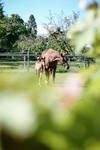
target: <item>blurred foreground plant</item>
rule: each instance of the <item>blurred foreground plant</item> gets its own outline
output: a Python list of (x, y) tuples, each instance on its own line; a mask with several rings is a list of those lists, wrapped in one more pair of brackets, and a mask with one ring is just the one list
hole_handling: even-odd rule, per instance
[(100, 49), (99, 51), (100, 45), (100, 11), (99, 4), (96, 2), (95, 2), (90, 5), (88, 5), (87, 10), (88, 11), (83, 21), (81, 21), (77, 22), (69, 32), (69, 34), (72, 38), (74, 45), (75, 43), (76, 49), (76, 50), (78, 53), (81, 52), (83, 47), (88, 45), (90, 48), (90, 50), (88, 52), (89, 56), (96, 57), (96, 58), (100, 58)]
[(66, 120), (66, 116), (65, 111), (62, 111), (59, 109), (60, 101), (61, 94), (53, 88), (48, 87), (42, 83), (42, 87), (39, 87), (36, 78), (32, 75), (34, 74), (24, 73), (17, 74), (11, 73), (2, 73), (0, 76), (0, 135), (1, 147), (6, 150), (17, 150), (37, 149), (39, 150), (44, 149), (42, 150), (56, 149), (60, 150), (61, 149), (66, 149), (66, 141), (64, 136), (62, 133), (63, 126), (65, 126)]
[(95, 150), (99, 150), (100, 148), (100, 128), (99, 130), (100, 122), (99, 116), (100, 114), (100, 90), (99, 92), (100, 86), (100, 10), (99, 5), (96, 1), (92, 1), (92, 3), (87, 3), (91, 1), (85, 0), (81, 0), (81, 4), (87, 9), (87, 13), (85, 18), (84, 20), (79, 22), (74, 26), (73, 27), (69, 33), (70, 34), (74, 44), (75, 44), (77, 52), (79, 53), (81, 52), (83, 47), (87, 45), (91, 46), (90, 47), (90, 51), (89, 49), (86, 55), (94, 57), (96, 61), (96, 64), (87, 69), (80, 74), (81, 76), (82, 81), (84, 81), (84, 91), (81, 98), (80, 99), (79, 103), (73, 109), (67, 124), (67, 139), (69, 147), (70, 150)]

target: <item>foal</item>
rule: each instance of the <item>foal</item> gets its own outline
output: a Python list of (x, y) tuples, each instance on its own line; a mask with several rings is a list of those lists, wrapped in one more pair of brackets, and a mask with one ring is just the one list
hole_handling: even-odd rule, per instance
[(40, 85), (40, 81), (42, 77), (42, 75), (44, 68), (44, 61), (42, 59), (41, 61), (37, 61), (35, 65), (35, 69), (36, 73), (37, 76), (39, 81), (39, 85)]

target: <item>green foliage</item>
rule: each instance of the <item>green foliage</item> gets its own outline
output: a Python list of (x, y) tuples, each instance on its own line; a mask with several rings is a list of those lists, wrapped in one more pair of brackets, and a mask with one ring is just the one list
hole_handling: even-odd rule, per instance
[[(12, 41), (13, 39), (11, 40), (11, 35), (13, 32), (12, 32), (12, 27), (11, 24), (9, 22), (8, 18), (4, 18), (2, 20), (0, 20), (0, 48), (7, 48), (7, 47), (10, 47), (10, 43), (14, 42)], [(9, 42), (11, 42), (9, 43)], [(11, 40), (11, 41), (10, 41)]]
[(4, 17), (3, 4), (1, 0), (0, 1), (0, 20)]
[[(22, 52), (26, 51), (24, 50), (33, 51), (39, 53), (45, 49), (53, 48), (54, 49), (64, 53), (74, 53), (74, 47), (70, 39), (68, 38), (67, 38), (66, 34), (71, 26), (76, 22), (79, 16), (79, 14), (75, 12), (73, 12), (72, 16), (66, 17), (63, 15), (63, 11), (62, 14), (62, 16), (59, 15), (59, 19), (57, 20), (51, 17), (51, 26), (53, 25), (54, 27), (54, 22), (57, 21), (58, 23), (54, 28), (54, 30), (49, 30), (49, 34), (47, 37), (37, 36), (37, 26), (36, 21), (34, 15), (30, 15), (28, 22), (26, 24), (23, 20), (18, 14), (12, 14), (11, 17), (2, 17), (0, 21), (0, 50), (4, 51), (10, 49), (14, 50), (15, 49), (19, 50)], [(2, 3), (0, 3), (1, 9), (3, 9)], [(3, 10), (2, 11), (3, 13)]]
[[(31, 37), (31, 39), (36, 37), (37, 33), (37, 25), (35, 19), (33, 15), (31, 15), (29, 19), (28, 24), (25, 24), (22, 18), (17, 14), (12, 14), (11, 17), (7, 17), (3, 15), (3, 5), (1, 1), (0, 2), (0, 50), (5, 51), (7, 49), (15, 49), (13, 48), (17, 49), (17, 43), (19, 42), (19, 38), (21, 35), (21, 37), (23, 36), (27, 38), (27, 36)], [(31, 43), (30, 37), (29, 39), (29, 43)], [(24, 47), (28, 50), (27, 47), (29, 46)], [(27, 43), (26, 45), (28, 45)], [(32, 41), (33, 43), (33, 40)], [(22, 48), (23, 50), (23, 47)]]
[(100, 132), (99, 128), (100, 124), (100, 118), (99, 120), (100, 111), (99, 106), (100, 108), (100, 91), (99, 93), (100, 85), (100, 63), (99, 65), (100, 59), (100, 27), (99, 29), (100, 23), (100, 8), (98, 8), (98, 4), (94, 2), (95, 3), (90, 4), (87, 9), (88, 11), (84, 20), (84, 21), (79, 22), (74, 26), (69, 34), (71, 33), (72, 38), (78, 52), (81, 52), (83, 47), (86, 45), (91, 45), (92, 49), (89, 50), (87, 54), (94, 57), (98, 60), (96, 65), (93, 66), (82, 72), (82, 78), (84, 81), (84, 77), (86, 81), (84, 86), (84, 91), (80, 99), (80, 101), (78, 105), (73, 109), (67, 124), (67, 134), (68, 145), (69, 145), (68, 149), (73, 150), (73, 149), (78, 150), (99, 150), (100, 148)]
[(47, 44), (47, 40), (49, 40), (45, 37), (39, 36), (38, 35), (34, 42), (34, 46), (33, 50), (37, 53), (41, 53), (42, 51), (46, 49)]
[(73, 53), (74, 51), (73, 45), (71, 43), (70, 39), (67, 38), (65, 33), (63, 30), (62, 32), (59, 26), (58, 28), (57, 26), (56, 31), (49, 31), (48, 43), (47, 44), (47, 49), (52, 48), (57, 50), (61, 52), (69, 53)]
[(90, 49), (89, 54), (89, 55), (94, 57), (94, 56), (99, 58), (100, 57), (100, 53), (99, 49), (100, 45), (100, 27), (99, 29), (100, 23), (100, 8), (95, 9), (95, 3), (94, 5), (92, 4), (93, 9), (89, 9), (87, 15), (85, 17), (84, 21), (79, 22), (75, 24), (75, 26), (71, 29), (72, 30), (68, 33), (72, 35), (72, 37), (73, 41), (76, 46), (76, 48), (77, 52), (81, 52), (82, 48), (87, 45), (91, 45), (92, 47), (92, 49)]
[[(6, 148), (11, 150), (14, 144), (15, 150), (16, 148), (16, 137), (18, 140), (17, 147), (24, 149), (34, 149), (35, 147), (39, 149), (57, 149), (66, 148), (66, 144), (64, 136), (62, 134), (59, 129), (61, 125), (62, 126), (65, 119), (60, 116), (56, 117), (55, 110), (59, 112), (57, 109), (57, 105), (58, 106), (60, 101), (58, 99), (60, 95), (60, 93), (58, 97), (57, 91), (46, 86), (46, 85), (42, 84), (42, 88), (38, 86), (36, 78), (34, 78), (33, 74), (27, 74), (29, 73), (23, 74), (12, 74), (10, 73), (6, 74), (1, 74), (0, 77), (0, 98), (1, 96), (0, 103), (0, 130), (1, 128), (3, 134), (6, 133), (5, 136), (5, 141), (1, 135), (1, 139), (4, 144), (3, 143), (4, 149), (6, 142), (6, 136), (8, 136), (8, 139), (13, 138), (11, 145), (9, 144)], [(54, 123), (59, 117), (62, 118), (60, 123), (58, 128), (58, 123)], [(26, 144), (24, 143), (21, 148), (20, 145), (21, 139), (23, 144), (23, 139), (25, 140)], [(59, 145), (55, 144), (59, 141)], [(48, 94), (50, 94), (49, 98)]]
[(30, 15), (27, 25), (28, 29), (30, 32), (32, 37), (36, 37), (37, 35), (37, 26), (34, 15)]
[(19, 15), (13, 14), (10, 18), (6, 17), (5, 17), (1, 20), (0, 21), (0, 49), (8, 48), (12, 48), (14, 45), (16, 41), (17, 40), (18, 40), (20, 34), (26, 34), (27, 32), (26, 28), (24, 24), (24, 22), (20, 17)]
[(71, 41), (71, 39), (67, 37), (67, 33), (72, 26), (72, 25), (76, 23), (79, 17), (79, 12), (75, 12), (73, 11), (71, 16), (65, 16), (62, 10), (61, 13), (62, 14), (56, 15), (52, 14), (52, 12), (50, 12), (49, 16), (48, 20), (49, 18), (49, 23), (47, 24), (51, 25), (52, 28), (50, 30), (48, 27), (49, 34), (47, 46), (47, 50), (48, 48), (52, 48), (64, 53), (70, 54), (74, 53), (75, 49), (74, 51), (74, 46)]
[(80, 97), (80, 101), (75, 107), (72, 111), (66, 128), (67, 132), (66, 136), (67, 136), (68, 143), (69, 147), (70, 150), (76, 149), (81, 150), (81, 149), (88, 150), (92, 149), (95, 150), (99, 150), (100, 146), (99, 141), (100, 143), (100, 132), (99, 128), (100, 124), (99, 113), (100, 115), (100, 108), (99, 110), (100, 104), (100, 94), (99, 90), (100, 86), (100, 67), (98, 66), (93, 66), (95, 67), (91, 67), (89, 70), (85, 70), (85, 71), (83, 74), (88, 77), (85, 87), (84, 92), (81, 98)]
[(44, 50), (47, 49), (52, 48), (58, 51), (65, 53), (69, 53), (69, 54), (74, 52), (74, 48), (72, 44), (70, 39), (68, 39), (63, 31), (60, 31), (62, 30), (58, 27), (55, 32), (53, 31), (49, 31), (49, 33), (48, 37), (37, 36), (36, 38), (30, 37), (32, 36), (21, 36), (17, 43), (19, 49), (24, 50), (28, 50), (32, 51), (36, 53), (40, 53)]
[(30, 37), (32, 36), (26, 36), (28, 37), (24, 36), (20, 36), (20, 39), (16, 42), (18, 43), (16, 43), (19, 49), (23, 52), (26, 50), (27, 50), (37, 53), (41, 53), (41, 50), (42, 52), (45, 48), (46, 50), (47, 40), (47, 39), (41, 36), (37, 36), (36, 38)]
[(25, 36), (20, 36), (19, 40), (16, 42), (16, 44), (19, 50), (20, 48), (21, 52), (23, 52), (27, 50), (29, 51), (30, 49), (30, 51), (33, 50), (33, 45), (34, 41), (33, 38), (28, 36), (29, 37)]
[[(75, 107), (68, 112), (67, 108), (61, 107), (62, 95), (61, 89), (57, 88), (51, 88), (51, 86), (48, 86), (41, 82), (41, 87), (38, 86), (37, 81), (33, 73), (23, 72), (19, 74), (12, 73), (0, 74), (0, 129), (2, 132), (1, 138), (2, 142), (2, 148), (8, 150), (17, 149), (21, 150), (34, 149), (43, 150), (41, 149), (50, 150), (64, 150), (68, 149), (73, 150), (99, 150), (100, 146), (99, 142), (100, 140), (100, 129), (99, 131), (100, 121), (99, 117), (100, 111), (99, 107), (100, 103), (100, 94), (98, 89), (100, 88), (100, 70), (98, 73), (97, 71), (100, 67), (92, 67), (89, 72), (87, 69), (84, 74), (89, 76), (87, 81), (86, 88), (83, 95), (78, 103)], [(7, 140), (11, 140), (11, 142), (6, 146)], [(65, 97), (67, 100), (69, 98)]]

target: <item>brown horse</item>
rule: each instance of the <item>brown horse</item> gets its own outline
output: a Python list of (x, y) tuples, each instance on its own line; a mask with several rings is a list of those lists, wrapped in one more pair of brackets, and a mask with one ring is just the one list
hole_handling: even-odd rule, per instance
[(67, 69), (69, 69), (69, 65), (67, 61), (66, 60), (65, 56), (58, 52), (58, 51), (51, 49), (47, 49), (49, 50), (44, 50), (42, 53), (41, 58), (44, 62), (44, 67), (47, 80), (48, 83), (50, 74), (54, 75), (53, 76), (53, 81), (55, 81), (55, 75), (57, 66), (57, 62), (60, 61), (61, 64)]

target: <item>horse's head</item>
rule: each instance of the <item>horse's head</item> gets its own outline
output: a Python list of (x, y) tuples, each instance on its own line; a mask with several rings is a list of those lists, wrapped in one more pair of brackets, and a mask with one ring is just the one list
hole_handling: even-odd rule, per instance
[(65, 55), (61, 54), (61, 59), (60, 63), (67, 69), (69, 69), (69, 65), (67, 61), (67, 59)]

